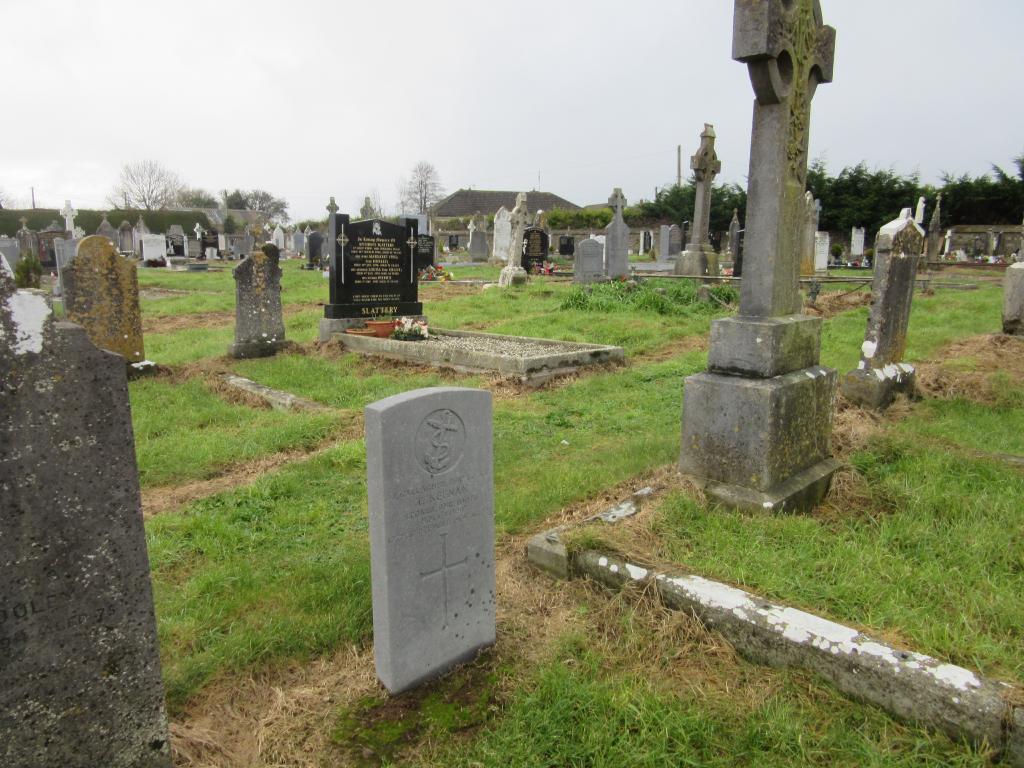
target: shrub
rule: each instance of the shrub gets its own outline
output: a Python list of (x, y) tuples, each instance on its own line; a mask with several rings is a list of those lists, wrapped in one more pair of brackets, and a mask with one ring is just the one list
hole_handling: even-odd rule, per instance
[(15, 283), (18, 288), (40, 288), (43, 269), (38, 257), (34, 254), (30, 253), (22, 257), (15, 267)]

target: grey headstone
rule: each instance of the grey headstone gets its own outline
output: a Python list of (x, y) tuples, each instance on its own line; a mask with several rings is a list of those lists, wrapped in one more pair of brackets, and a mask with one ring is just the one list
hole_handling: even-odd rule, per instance
[(850, 255), (854, 258), (859, 258), (864, 255), (865, 243), (865, 229), (862, 227), (854, 227), (851, 231), (851, 248)]
[(613, 219), (605, 229), (605, 273), (612, 279), (628, 276), (629, 270), (628, 248), (630, 231), (623, 218), (623, 210), (626, 204), (626, 200), (620, 189), (616, 188), (609, 199), (609, 203), (614, 209)]
[(0, 252), (5, 258), (12, 271), (20, 260), (20, 256), (21, 250), (18, 239), (7, 237), (0, 237)]
[(12, 282), (0, 275), (0, 378), (4, 383), (4, 405), (0, 410), (0, 655), (0, 763), (8, 768), (47, 766), (66, 768), (170, 768), (168, 733), (124, 359), (95, 347), (77, 324), (55, 323), (41, 294), (14, 292)]
[(672, 224), (668, 230), (668, 258), (671, 259), (678, 257), (682, 249), (682, 231), (678, 225)]
[(481, 227), (471, 231), (468, 249), (471, 260), (475, 262), (482, 262), (487, 261), (489, 254), (488, 246), (484, 229)]
[(658, 259), (660, 261), (667, 261), (670, 256), (670, 250), (669, 239), (670, 227), (667, 225), (660, 225), (659, 232)]
[(279, 265), (280, 251), (272, 244), (265, 244), (261, 250), (256, 250), (235, 267), (232, 272), (236, 285), (236, 309), (235, 340), (228, 352), (235, 358), (253, 358), (273, 355), (285, 345), (285, 335), (281, 299), (281, 270)]
[(692, 226), (686, 250), (693, 251), (711, 250), (709, 239), (709, 230), (714, 179), (721, 170), (721, 163), (715, 151), (716, 134), (711, 124), (705, 124), (701, 137), (701, 142), (697, 152), (691, 157), (690, 166), (695, 179), (695, 203)]
[(108, 217), (104, 216), (95, 234), (105, 237), (113, 243), (117, 248), (118, 244), (118, 230), (114, 228), (107, 218)]
[(375, 661), (378, 678), (392, 694), (406, 690), (472, 658), (477, 651), (495, 642), (494, 498), (491, 394), (486, 391), (447, 387), (415, 390), (378, 401), (365, 408), (368, 498), (370, 528)]
[(888, 406), (899, 391), (910, 392), (914, 387), (914, 368), (901, 362), (904, 354), (918, 263), (923, 252), (925, 233), (910, 215), (910, 210), (906, 209), (903, 217), (887, 224), (880, 229), (875, 242), (876, 248), (872, 289), (872, 302), (859, 365), (844, 378), (842, 384), (843, 394), (854, 403), (880, 409)]
[(594, 238), (587, 238), (576, 245), (574, 257), (574, 282), (582, 284), (593, 282), (600, 279), (604, 276), (604, 246)]
[(1024, 262), (1019, 262), (1007, 267), (1004, 279), (1004, 299), (1002, 317), (1003, 333), (1024, 336)]

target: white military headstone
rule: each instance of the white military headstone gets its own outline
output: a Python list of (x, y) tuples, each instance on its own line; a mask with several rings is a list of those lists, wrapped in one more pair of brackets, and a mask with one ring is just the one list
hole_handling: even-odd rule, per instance
[(828, 232), (819, 232), (815, 233), (815, 257), (814, 264), (816, 272), (823, 272), (827, 271), (829, 258), (830, 245), (830, 236)]
[(446, 387), (414, 390), (379, 401), (364, 408), (370, 533), (375, 661), (378, 678), (392, 694), (406, 690), (472, 658), (478, 650), (495, 642), (494, 499), (491, 395), (488, 391)]

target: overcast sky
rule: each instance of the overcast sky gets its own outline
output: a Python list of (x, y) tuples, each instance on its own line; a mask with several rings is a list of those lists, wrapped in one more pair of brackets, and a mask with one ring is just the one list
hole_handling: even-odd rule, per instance
[[(744, 66), (731, 60), (732, 1), (726, 0), (591, 0), (572, 2), (434, 0), (426, 2), (323, 0), (0, 0), (4, 105), (0, 146), (0, 188), (25, 203), (34, 184), (39, 206), (102, 207), (123, 162), (151, 158), (177, 172), (187, 184), (210, 189), (261, 187), (289, 200), (293, 218), (321, 217), (329, 195), (353, 214), (373, 188), (393, 210), (397, 183), (419, 159), (433, 163), (448, 191), (463, 188), (552, 191), (580, 205), (603, 201), (617, 185), (632, 203), (675, 179), (677, 143), (689, 160), (705, 121), (715, 125), (724, 181), (746, 183), (753, 96)], [(819, 89), (812, 112), (811, 157), (825, 157), (832, 172), (859, 161), (936, 181), (942, 172), (979, 174), (1024, 152), (1024, 0), (822, 0), (825, 22), (837, 28), (834, 82)]]

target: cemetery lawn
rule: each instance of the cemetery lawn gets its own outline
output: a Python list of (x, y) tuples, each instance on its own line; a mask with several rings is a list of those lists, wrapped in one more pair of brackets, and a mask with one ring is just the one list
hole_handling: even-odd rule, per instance
[[(326, 288), (322, 277), (287, 262), (283, 281), (288, 337), (301, 343), (294, 352), (249, 362), (223, 358), (233, 330), (231, 273), (173, 273), (139, 270), (143, 287), (188, 292), (143, 300), (144, 323), (168, 322), (167, 333), (146, 333), (147, 357), (172, 369), (170, 374), (130, 384), (138, 457), (144, 487), (171, 487), (223, 475), (258, 459), (288, 452), (289, 460), (256, 478), (158, 514), (146, 521), (164, 670), (172, 718), (185, 719), (209, 696), (238, 680), (314, 663), (354, 648), (364, 664), (372, 638), (361, 408), (379, 398), (425, 385), (488, 387), (494, 394), (495, 483), (499, 552), (519, 563), (523, 538), (554, 523), (562, 512), (619, 485), (623, 494), (678, 458), (683, 377), (704, 369), (709, 321), (729, 311), (717, 303), (689, 303), (685, 281), (651, 281), (665, 290), (632, 303), (610, 294), (585, 295), (569, 283), (535, 280), (521, 292), (429, 284), (420, 290), (432, 326), (621, 345), (627, 350), (627, 366), (598, 368), (540, 390), (526, 390), (489, 379), (368, 359), (313, 344)], [(828, 507), (810, 516), (741, 515), (707, 507), (681, 489), (668, 489), (655, 507), (641, 553), (852, 624), (999, 678), (1022, 680), (1023, 474), (985, 452), (1024, 454), (1024, 402), (928, 399), (872, 426), (869, 437), (842, 457), (850, 464)], [(434, 708), (396, 752), (424, 764), (584, 764), (793, 764), (981, 765), (984, 756), (892, 721), (872, 708), (851, 703), (812, 677), (763, 669), (737, 660), (699, 627), (665, 633), (656, 648), (641, 645), (656, 618), (584, 585), (556, 585), (522, 565), (516, 578), (541, 595), (537, 616), (545, 616), (547, 599), (564, 605), (566, 621), (542, 635), (501, 639), (471, 697), (457, 691), (458, 706)], [(984, 284), (976, 291), (944, 291), (915, 299), (907, 358), (932, 361), (951, 342), (998, 331), (1001, 290)], [(279, 413), (229, 399), (211, 382), (218, 371), (231, 371), (324, 404), (324, 412)], [(822, 362), (844, 372), (855, 367), (867, 313), (864, 307), (830, 317), (823, 328)], [(339, 750), (376, 703), (346, 701), (327, 708)], [(498, 635), (531, 626), (536, 616), (510, 606)], [(486, 695), (486, 713), (460, 729), (456, 716)], [(213, 327), (169, 324), (206, 313), (228, 313)], [(508, 649), (536, 639), (532, 652)], [(692, 667), (701, 684), (684, 683)]]

